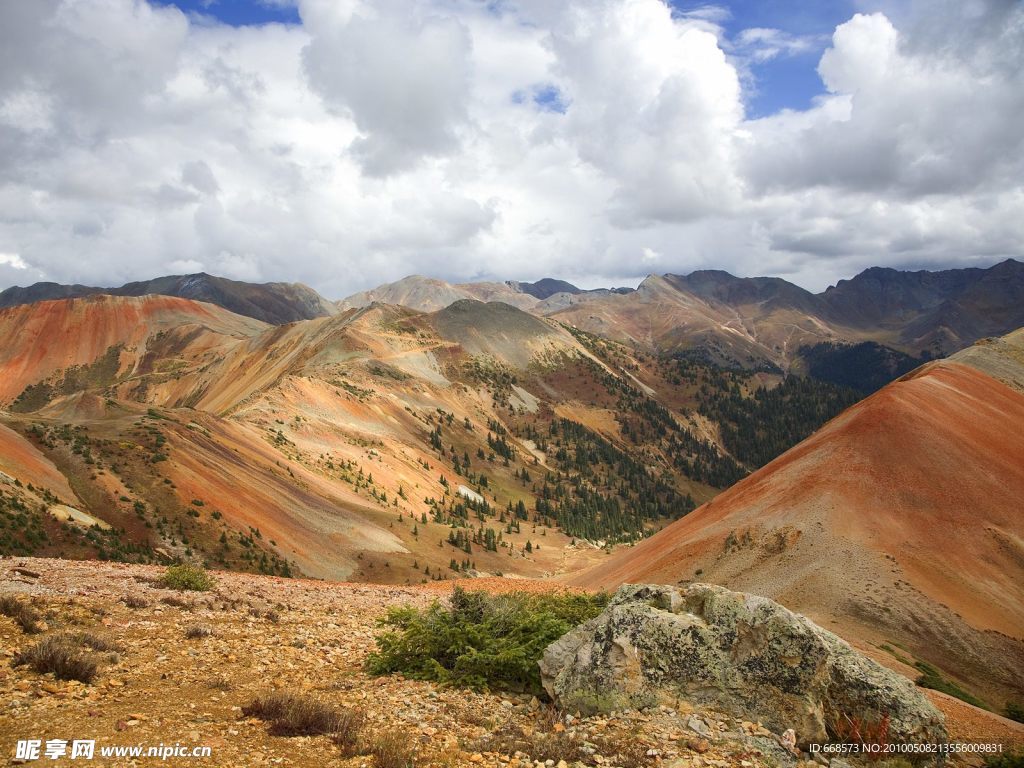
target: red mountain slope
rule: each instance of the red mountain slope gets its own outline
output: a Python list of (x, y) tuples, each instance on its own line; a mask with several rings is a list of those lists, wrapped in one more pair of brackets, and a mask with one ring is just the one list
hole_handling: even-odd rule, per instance
[(4, 342), (0, 347), (0, 403), (9, 402), (23, 391), (26, 385), (46, 379), (50, 375), (74, 366), (90, 366), (105, 356), (113, 346), (118, 348), (106, 365), (113, 369), (109, 374), (130, 371), (145, 354), (148, 339), (159, 332), (185, 328), (199, 329), (228, 338), (245, 338), (268, 327), (262, 322), (237, 315), (214, 305), (173, 297), (152, 295), (135, 298), (98, 295), (82, 298), (51, 301), (0, 309), (0, 337)]
[(694, 512), (644, 542), (575, 577), (580, 585), (610, 587), (626, 582), (708, 581), (767, 595), (826, 624), (839, 624), (841, 633), (880, 644), (894, 641), (987, 696), (1001, 709), (1003, 697), (1020, 699), (1024, 678), (1024, 394), (967, 365), (946, 360), (917, 370), (843, 413), (805, 441)]

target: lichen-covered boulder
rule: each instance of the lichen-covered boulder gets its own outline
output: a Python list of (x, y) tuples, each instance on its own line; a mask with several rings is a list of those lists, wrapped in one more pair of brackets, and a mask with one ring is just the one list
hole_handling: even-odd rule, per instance
[(777, 732), (793, 727), (801, 743), (821, 742), (856, 727), (896, 743), (946, 741), (943, 716), (912, 683), (858, 653), (842, 639), (771, 600), (711, 585), (695, 584), (683, 589), (658, 585), (627, 585), (620, 588), (602, 615), (574, 629), (547, 648), (540, 664), (542, 681), (549, 695), (564, 708), (591, 713), (642, 707), (681, 700), (721, 709), (750, 720), (759, 720)]

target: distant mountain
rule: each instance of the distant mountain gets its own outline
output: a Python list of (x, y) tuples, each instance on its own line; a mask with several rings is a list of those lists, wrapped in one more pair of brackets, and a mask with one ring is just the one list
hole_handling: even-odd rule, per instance
[(532, 309), (540, 300), (534, 295), (519, 289), (519, 283), (486, 282), (455, 284), (418, 275), (412, 275), (367, 291), (359, 292), (337, 302), (337, 307), (342, 310), (367, 306), (373, 303), (380, 303), (407, 307), (422, 312), (433, 312), (443, 309), (460, 300), (500, 301), (522, 309)]
[(542, 300), (546, 299), (558, 293), (577, 294), (583, 291), (567, 281), (550, 278), (544, 278), (532, 283), (512, 281), (507, 281), (507, 285), (520, 292), (528, 294)]
[(700, 271), (685, 275), (649, 276), (634, 293), (580, 294), (558, 304), (551, 299), (533, 310), (589, 331), (668, 353), (694, 354), (725, 365), (801, 367), (801, 350), (823, 344), (852, 346), (870, 340), (912, 357), (949, 355), (983, 337), (1004, 334), (1024, 324), (1024, 264), (1010, 259), (987, 269), (963, 269), (934, 272), (905, 272), (884, 268), (871, 268), (816, 295), (779, 278), (740, 278), (721, 271)]
[(78, 285), (62, 285), (54, 283), (38, 283), (26, 288), (13, 287), (0, 292), (0, 308), (21, 305), (40, 301), (102, 294), (120, 296), (165, 295), (212, 303), (238, 314), (276, 325), (336, 314), (339, 310), (310, 287), (296, 283), (275, 283), (255, 284), (200, 273), (189, 275), (160, 277), (151, 280), (129, 283), (117, 288), (101, 288)]
[(889, 331), (892, 345), (914, 352), (927, 351), (937, 355), (950, 353), (964, 347), (985, 336), (1004, 334), (1024, 324), (1024, 263), (1009, 259), (988, 269), (957, 269), (934, 272), (922, 271), (906, 272), (885, 268), (869, 268), (850, 280), (842, 281), (819, 295), (830, 320), (856, 329)]
[(1024, 264), (1010, 259), (988, 269), (981, 268), (910, 272), (874, 267), (817, 295), (778, 277), (740, 278), (720, 270), (701, 270), (685, 275), (649, 275), (637, 289), (582, 290), (567, 282), (549, 278), (532, 283), (515, 282), (455, 284), (414, 275), (347, 298), (337, 304), (342, 308), (365, 306), (375, 301), (434, 312), (462, 299), (503, 302), (602, 336), (668, 354), (687, 354), (729, 367), (803, 369), (801, 350), (823, 344), (841, 346), (873, 342), (912, 358), (945, 356), (987, 336), (1004, 334), (1024, 324)]
[(976, 345), (950, 359), (926, 364), (842, 413), (804, 441), (693, 512), (638, 545), (612, 557), (574, 579), (580, 586), (613, 588), (622, 583), (707, 581), (770, 596), (828, 626), (838, 625), (844, 637), (857, 638), (884, 649), (887, 643), (945, 671), (997, 708), (1024, 695), (1024, 519), (1020, 511), (1024, 485), (1024, 330)]

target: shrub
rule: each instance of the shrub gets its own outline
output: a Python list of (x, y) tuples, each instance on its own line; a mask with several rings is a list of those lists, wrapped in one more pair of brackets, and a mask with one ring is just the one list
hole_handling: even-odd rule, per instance
[(1024, 753), (1016, 752), (1011, 753), (1006, 753), (986, 758), (985, 765), (986, 768), (1024, 768)]
[(391, 609), (381, 623), (394, 628), (377, 637), (377, 650), (369, 655), (366, 668), (373, 674), (401, 673), (410, 678), (464, 686), (478, 690), (493, 688), (532, 692), (543, 696), (538, 663), (546, 647), (577, 625), (599, 614), (607, 602), (607, 596), (575, 594), (541, 595), (514, 593), (493, 596), (483, 592), (469, 592), (456, 587), (449, 608), (436, 603), (425, 611), (404, 607)]
[(19, 600), (12, 595), (0, 596), (0, 614), (7, 616), (14, 620), (25, 634), (34, 634), (40, 632), (42, 628), (40, 624), (42, 618), (38, 612), (27, 603)]
[(175, 595), (170, 595), (161, 598), (160, 603), (180, 608), (183, 610), (190, 610), (195, 607), (192, 601), (184, 599)]
[(314, 697), (283, 692), (273, 692), (256, 699), (242, 710), (244, 715), (261, 719), (269, 722), (271, 735), (294, 736), (332, 734), (337, 739), (343, 737), (355, 743), (362, 725), (362, 715), (355, 711), (339, 708)]
[(1007, 702), (1005, 709), (1005, 716), (1010, 719), (1024, 723), (1024, 705), (1013, 702)]
[(342, 709), (341, 713), (342, 721), (337, 729), (332, 735), (333, 741), (340, 749), (343, 755), (348, 757), (363, 753), (362, 742), (366, 720), (364, 712), (358, 710)]
[(274, 609), (263, 609), (256, 607), (252, 607), (249, 612), (251, 616), (258, 618), (262, 618), (272, 623), (279, 623), (280, 619), (280, 613)]
[(361, 752), (374, 757), (376, 768), (414, 768), (415, 762), (415, 742), (402, 733), (395, 731), (391, 731), (375, 737)]
[(127, 607), (135, 609), (148, 607), (149, 601), (139, 596), (134, 595), (130, 595), (123, 598), (123, 601)]
[(66, 680), (77, 680), (87, 684), (94, 679), (98, 671), (98, 660), (91, 654), (82, 652), (79, 644), (69, 636), (55, 635), (45, 638), (33, 646), (17, 654), (12, 661), (13, 666), (29, 666), (40, 674), (52, 673), (56, 678)]
[(922, 674), (915, 682), (918, 686), (936, 690), (958, 698), (972, 705), (986, 710), (990, 709), (985, 703), (962, 689), (954, 683), (945, 679), (933, 666), (919, 660), (915, 665)]
[(168, 567), (160, 582), (164, 587), (181, 591), (209, 591), (215, 584), (215, 580), (203, 568), (188, 564), (182, 564)]
[(213, 631), (209, 626), (203, 625), (194, 625), (186, 628), (185, 637), (188, 639), (196, 639), (208, 637), (212, 635)]
[(85, 646), (95, 651), (105, 652), (120, 653), (123, 649), (114, 641), (107, 637), (89, 632), (80, 632), (67, 637), (70, 641), (81, 646)]

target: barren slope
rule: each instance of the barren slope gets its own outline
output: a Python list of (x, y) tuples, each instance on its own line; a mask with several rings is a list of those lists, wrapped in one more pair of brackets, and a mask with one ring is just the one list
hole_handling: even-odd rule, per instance
[(425, 312), (433, 312), (444, 308), (460, 300), (499, 301), (524, 309), (535, 306), (540, 300), (519, 287), (500, 282), (488, 282), (453, 284), (437, 279), (412, 274), (395, 282), (382, 285), (370, 290), (357, 293), (337, 302), (338, 308), (342, 310), (364, 307), (376, 302), (392, 305), (398, 305)]
[(190, 342), (202, 335), (216, 335), (218, 344), (230, 343), (257, 333), (267, 326), (259, 321), (234, 314), (216, 306), (174, 297), (152, 295), (136, 298), (97, 295), (90, 297), (42, 302), (0, 310), (0, 337), (5, 341), (0, 348), (0, 403), (9, 402), (22, 393), (26, 385), (44, 380), (54, 373), (76, 366), (90, 366), (105, 358), (103, 371), (95, 371), (96, 376), (107, 379), (130, 374), (145, 356), (150, 338), (172, 331), (186, 334)]
[(1024, 461), (1024, 395), (967, 365), (946, 361), (924, 367), (846, 411), (802, 443), (664, 531), (572, 580), (591, 587), (633, 582), (707, 581), (768, 595), (827, 624), (837, 622), (845, 633), (879, 642), (895, 641), (987, 696), (1001, 709), (1003, 697), (1019, 699), (1024, 689)]
[[(17, 307), (2, 312), (13, 339), (0, 360), (0, 373), (9, 389), (10, 412), (0, 411), (0, 466), (10, 476), (11, 494), (0, 499), (5, 515), (32, 510), (33, 536), (0, 540), (6, 551), (151, 561), (199, 557), (227, 568), (394, 582), (481, 574), (536, 575), (573, 570), (590, 561), (597, 547), (571, 543), (551, 518), (513, 519), (512, 508), (534, 509), (538, 490), (520, 476), (535, 459), (530, 447), (509, 434), (519, 408), (533, 421), (543, 398), (568, 397), (532, 381), (535, 361), (543, 372), (585, 361), (603, 376), (606, 372), (566, 330), (503, 304), (468, 301), (431, 315), (382, 304), (273, 328), (207, 304), (160, 296), (133, 298), (98, 296)], [(64, 504), (111, 527), (110, 539), (91, 541), (87, 528), (58, 525), (52, 510)], [(460, 488), (482, 507), (466, 509)]]

